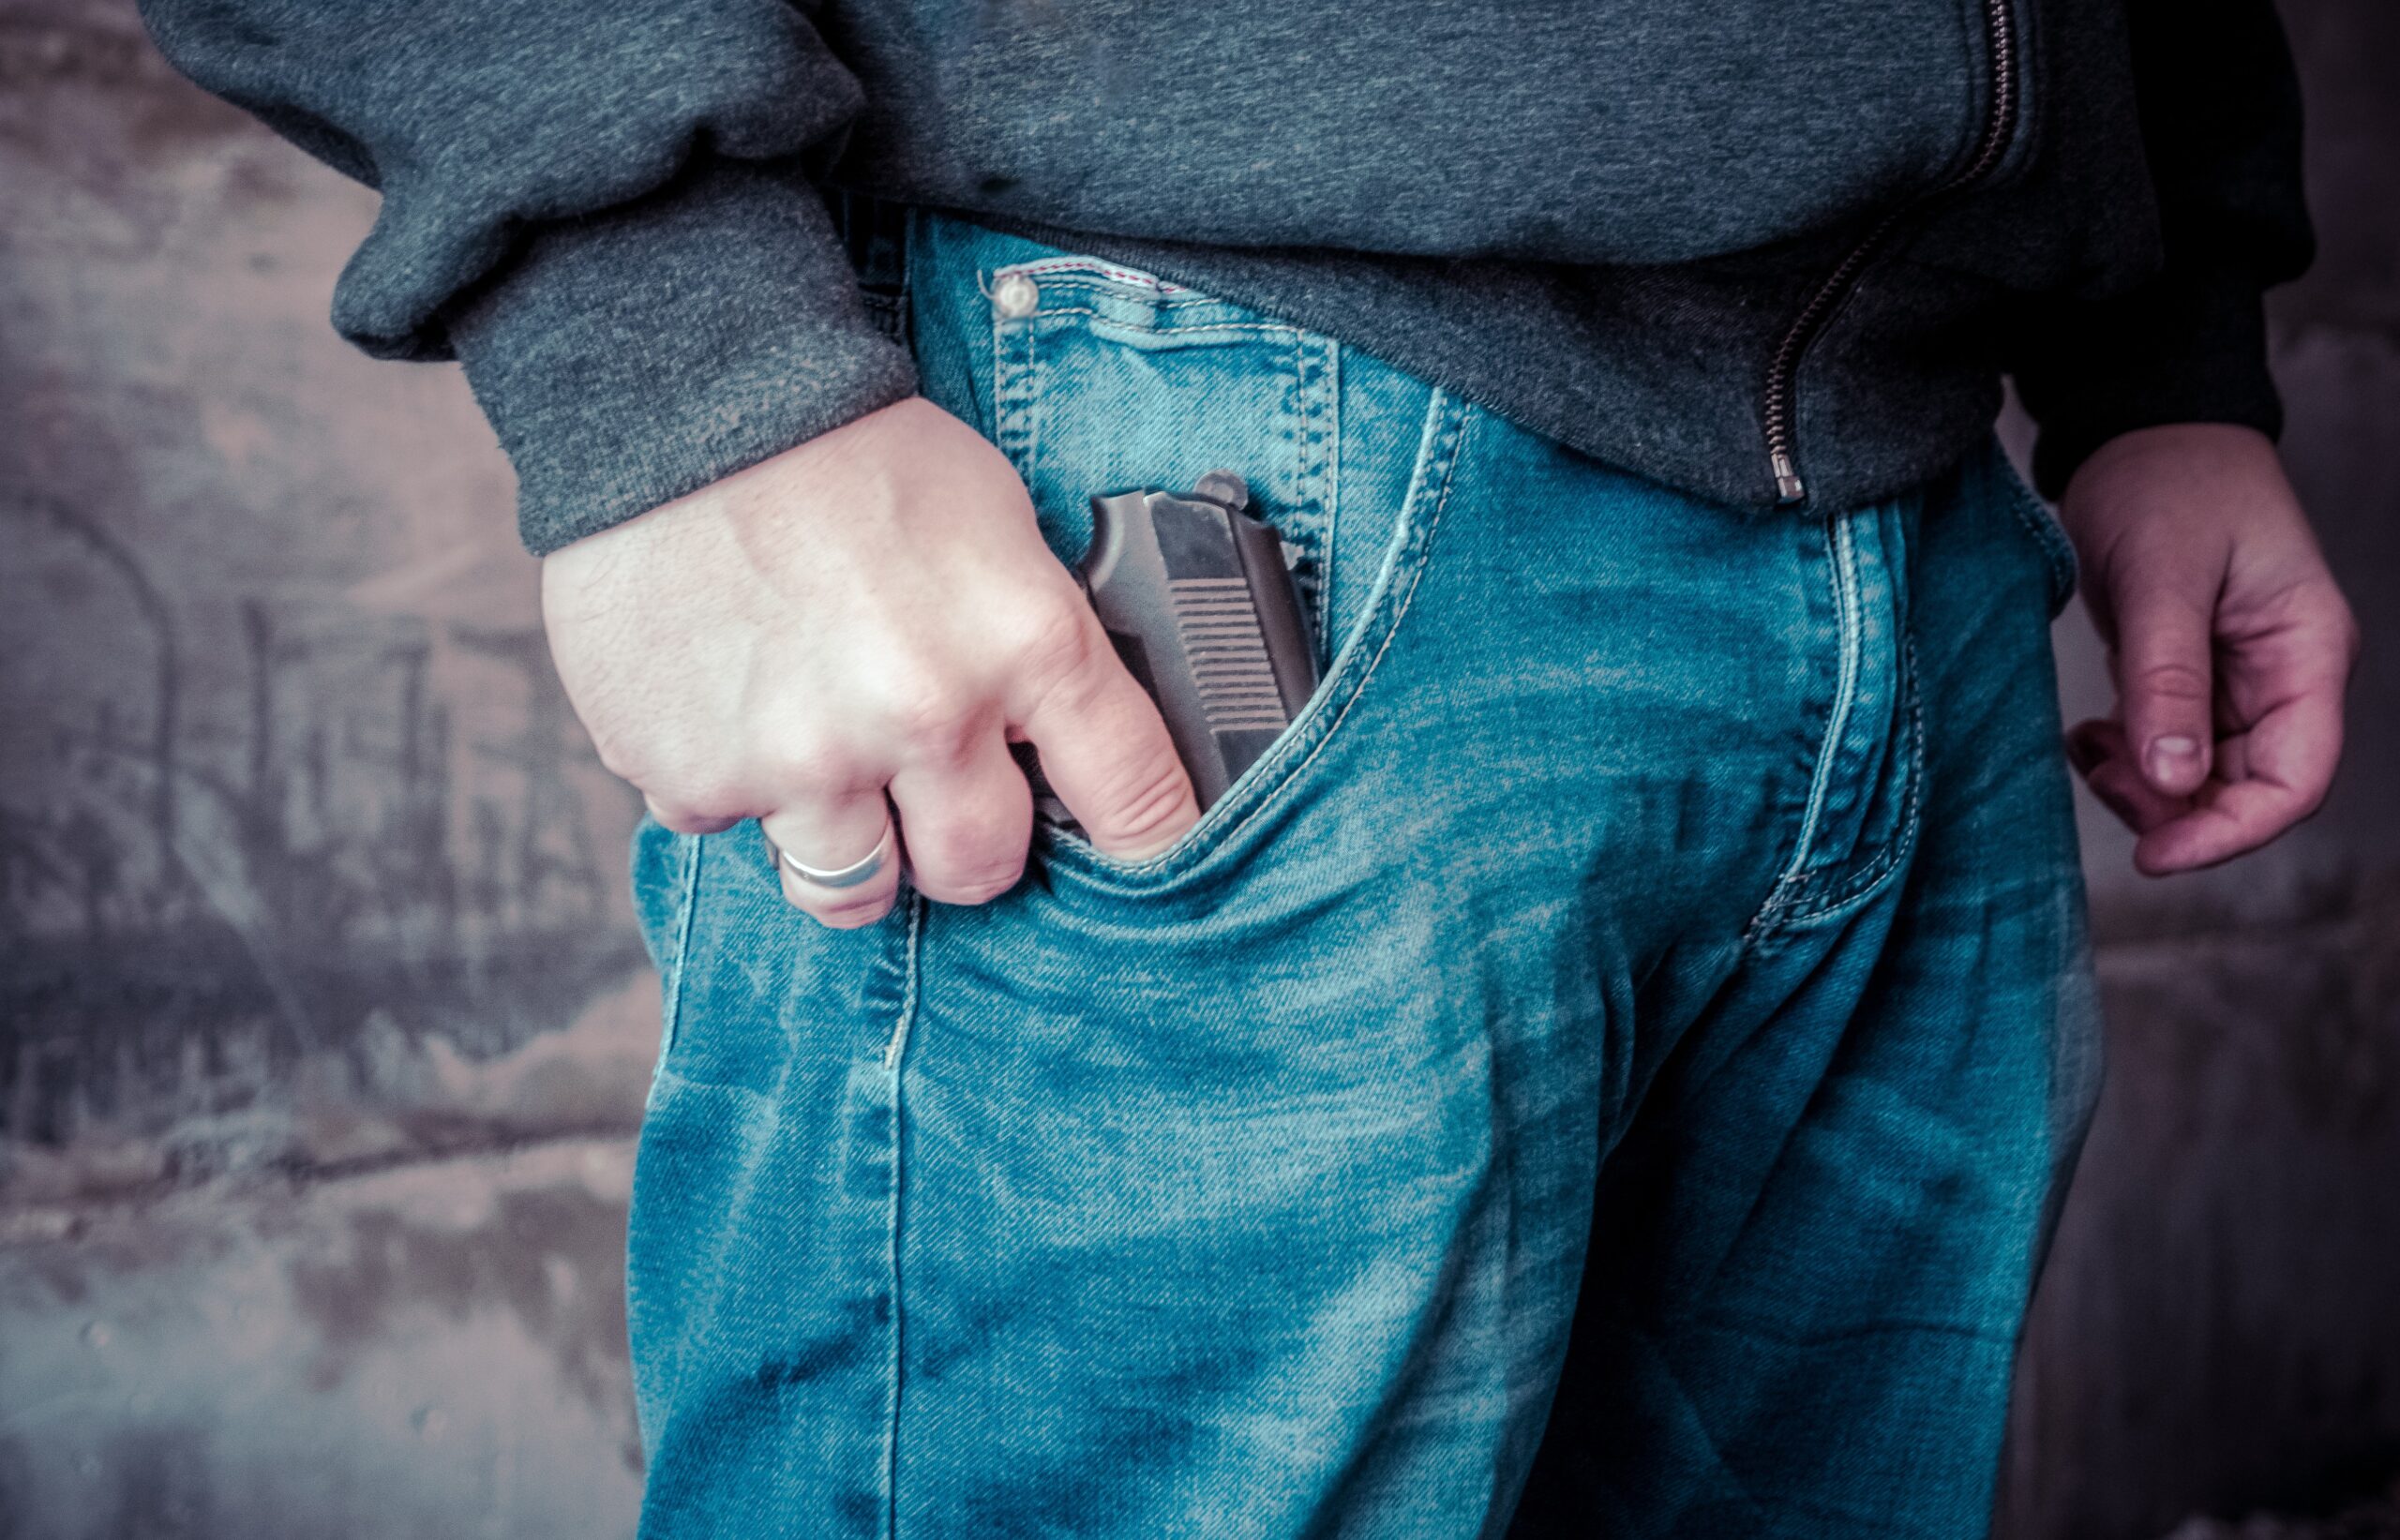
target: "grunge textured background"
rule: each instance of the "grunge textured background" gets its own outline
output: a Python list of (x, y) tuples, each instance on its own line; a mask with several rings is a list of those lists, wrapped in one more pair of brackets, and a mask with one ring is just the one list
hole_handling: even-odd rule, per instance
[[(508, 472), (454, 369), (376, 365), (346, 350), (324, 321), (332, 280), (375, 202), (173, 76), (144, 42), (128, 0), (0, 0), (0, 1533), (35, 1540), (629, 1534), (639, 1478), (622, 1341), (620, 1249), (635, 1128), (653, 1049), (655, 995), (621, 889), (635, 800), (594, 765), (549, 672), (535, 620), (535, 567), (514, 545)], [(2032, 1327), (2002, 1518), (2016, 1540), (2155, 1536), (2188, 1515), (2337, 1508), (2400, 1473), (2400, 456), (2399, 14), (2381, 0), (2288, 0), (2312, 97), (2310, 166), (2326, 249), (2315, 275), (2277, 299), (2276, 365), (2291, 398), (2290, 459), (2369, 630), (2354, 755), (2327, 813), (2274, 853), (2200, 878), (2152, 885), (2131, 875), (2124, 837), (2087, 818), (2115, 1077)], [(2072, 711), (2105, 703), (2097, 649), (2078, 615), (2060, 627)]]

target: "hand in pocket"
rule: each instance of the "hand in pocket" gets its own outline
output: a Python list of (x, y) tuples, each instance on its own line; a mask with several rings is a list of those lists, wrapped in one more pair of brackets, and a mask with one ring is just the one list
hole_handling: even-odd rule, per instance
[(1055, 790), (1104, 854), (1137, 860), (1171, 846), (1198, 818), (1192, 789), (1156, 708), (1118, 660), (1074, 580), (1043, 544), (1027, 491), (1007, 458), (961, 420), (912, 397), (553, 554), (544, 561), (545, 619), (562, 678), (606, 765), (638, 787), (660, 823), (682, 832), (711, 832), (756, 816), (784, 858), (780, 877), (789, 901), (830, 926), (870, 924), (892, 907), (904, 859), (914, 886), (936, 901), (980, 904), (1012, 889), (1021, 875), (1031, 838), (1032, 799), (1008, 744), (1032, 742)]

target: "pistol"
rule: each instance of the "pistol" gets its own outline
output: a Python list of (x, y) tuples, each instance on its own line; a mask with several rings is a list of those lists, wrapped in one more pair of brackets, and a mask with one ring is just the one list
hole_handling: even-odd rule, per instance
[[(1210, 471), (1189, 494), (1137, 490), (1092, 498), (1093, 532), (1077, 575), (1120, 658), (1156, 703), (1205, 811), (1283, 733), (1315, 688), (1318, 673), (1313, 635), (1284, 544), (1275, 529), (1248, 513), (1249, 490), (1239, 474)], [(1071, 828), (1072, 819), (1037, 774), (1033, 783), (1042, 812)]]

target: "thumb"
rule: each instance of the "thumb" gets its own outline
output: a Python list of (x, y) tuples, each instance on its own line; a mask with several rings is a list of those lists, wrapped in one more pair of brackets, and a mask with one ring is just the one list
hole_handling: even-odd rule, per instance
[(1129, 673), (1094, 619), (1073, 665), (1049, 683), (1018, 714), (1021, 736), (1034, 745), (1050, 785), (1103, 854), (1136, 860), (1166, 850), (1198, 821), (1196, 796), (1157, 706)]
[(2197, 791), (2210, 771), (2212, 741), (2212, 652), (2214, 586), (2191, 575), (2155, 570), (2137, 576), (2113, 597), (2117, 629), (2117, 676), (2125, 736), (2137, 756), (2143, 779), (2158, 792), (2180, 797)]

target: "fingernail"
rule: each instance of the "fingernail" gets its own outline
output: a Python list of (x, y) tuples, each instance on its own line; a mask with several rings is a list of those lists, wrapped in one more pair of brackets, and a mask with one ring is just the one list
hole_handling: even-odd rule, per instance
[(2183, 735), (2168, 735), (2152, 740), (2147, 753), (2146, 769), (2152, 782), (2163, 786), (2182, 788), (2198, 777), (2200, 747), (2197, 740)]

